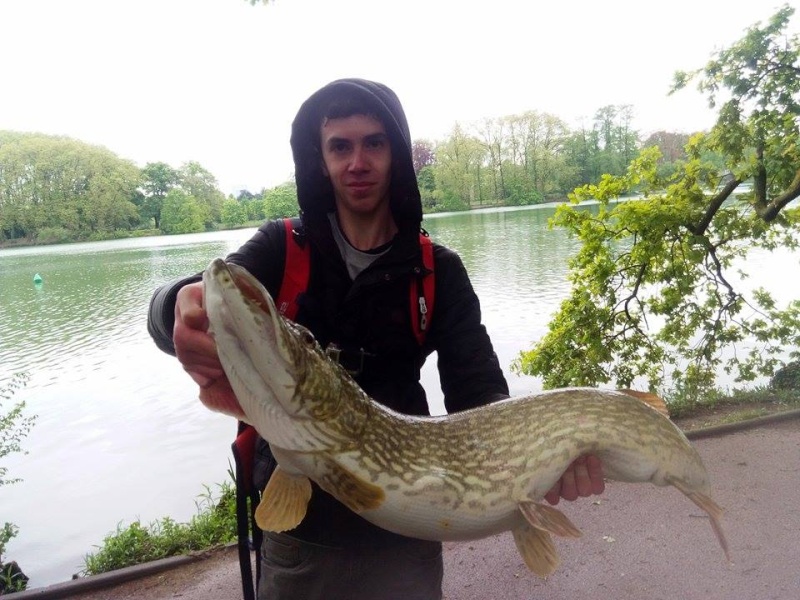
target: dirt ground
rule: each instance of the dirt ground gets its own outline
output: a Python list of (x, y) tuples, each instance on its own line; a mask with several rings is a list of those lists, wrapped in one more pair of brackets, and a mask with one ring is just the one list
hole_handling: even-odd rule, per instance
[[(609, 598), (617, 600), (741, 600), (767, 599), (794, 600), (800, 596), (800, 546), (796, 539), (800, 524), (800, 505), (796, 501), (800, 485), (800, 418), (793, 418), (694, 441), (710, 472), (716, 501), (726, 508), (725, 526), (733, 562), (727, 563), (703, 512), (674, 489), (611, 482), (602, 496), (559, 505), (584, 534), (580, 540), (556, 540), (563, 564), (548, 580), (540, 580), (525, 569), (509, 533), (478, 541), (445, 544), (445, 596), (446, 600)], [(95, 592), (57, 596), (85, 600), (175, 600), (234, 600), (242, 597), (236, 552), (228, 548), (192, 564)], [(680, 423), (685, 429), (733, 420), (725, 409), (718, 414)]]

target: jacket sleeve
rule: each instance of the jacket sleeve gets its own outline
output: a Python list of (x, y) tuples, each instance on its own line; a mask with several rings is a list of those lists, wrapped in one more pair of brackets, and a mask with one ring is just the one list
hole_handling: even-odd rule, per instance
[(438, 355), (438, 365), (445, 406), (449, 413), (471, 408), (509, 397), (508, 386), (487, 332), (481, 321), (481, 311), (479, 302), (460, 257), (450, 250), (436, 245), (435, 258), (435, 297), (432, 320), (431, 337)]
[[(273, 294), (280, 286), (285, 258), (285, 232), (282, 221), (269, 221), (260, 227), (253, 237), (240, 248), (226, 257), (227, 261), (240, 265), (250, 271)], [(177, 294), (181, 287), (202, 280), (202, 273), (176, 280), (159, 287), (152, 296), (148, 313), (147, 328), (157, 347), (168, 354), (176, 355), (172, 336), (174, 324), (174, 313)]]
[(174, 315), (177, 293), (183, 286), (199, 281), (202, 277), (201, 273), (192, 276), (175, 280), (156, 289), (151, 299), (148, 313), (147, 328), (157, 347), (164, 352), (175, 356), (175, 349), (172, 336), (174, 324)]

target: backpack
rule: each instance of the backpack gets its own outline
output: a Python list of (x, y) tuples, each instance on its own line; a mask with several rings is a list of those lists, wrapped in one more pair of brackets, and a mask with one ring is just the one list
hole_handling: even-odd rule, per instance
[[(244, 600), (255, 600), (261, 572), (259, 553), (264, 534), (255, 523), (255, 511), (260, 500), (261, 490), (257, 489), (253, 482), (255, 448), (259, 435), (252, 426), (240, 421), (238, 425), (236, 438), (232, 445), (235, 467), (237, 543)], [(281, 314), (287, 318), (294, 319), (299, 309), (298, 299), (307, 289), (310, 273), (310, 248), (300, 232), (300, 218), (285, 218), (283, 222), (286, 234), (286, 247), (283, 279), (275, 304)], [(433, 244), (426, 232), (420, 231), (419, 238), (425, 272), (417, 268), (415, 277), (409, 287), (409, 301), (413, 333), (420, 346), (424, 344), (433, 313), (435, 280), (434, 273)], [(254, 582), (251, 560), (251, 551), (256, 551), (256, 569)]]

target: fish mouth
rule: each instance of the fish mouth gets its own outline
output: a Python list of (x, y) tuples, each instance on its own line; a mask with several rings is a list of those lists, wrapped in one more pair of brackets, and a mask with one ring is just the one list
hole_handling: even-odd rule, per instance
[(236, 340), (234, 356), (225, 356), (221, 352), (220, 360), (239, 372), (257, 373), (263, 384), (271, 388), (273, 392), (285, 392), (287, 388), (294, 388), (293, 355), (288, 345), (281, 316), (269, 294), (261, 283), (244, 268), (218, 258), (213, 260), (203, 275), (205, 293), (206, 311), (215, 313), (219, 331), (210, 331), (215, 338), (225, 335)]

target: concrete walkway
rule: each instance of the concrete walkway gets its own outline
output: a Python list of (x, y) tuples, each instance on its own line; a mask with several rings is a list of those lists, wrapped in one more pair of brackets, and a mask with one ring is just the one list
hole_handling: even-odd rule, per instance
[[(602, 497), (559, 505), (585, 535), (578, 540), (556, 539), (563, 565), (546, 581), (538, 579), (524, 567), (509, 533), (480, 541), (445, 544), (445, 599), (450, 600), (560, 599), (667, 600), (794, 600), (800, 597), (800, 501), (800, 418), (784, 418), (733, 431), (711, 432), (718, 435), (694, 441), (711, 474), (715, 500), (726, 509), (725, 526), (733, 562), (727, 563), (704, 514), (674, 488), (611, 483)], [(166, 570), (151, 564), (149, 568), (158, 572), (147, 576), (144, 565), (126, 575), (135, 579), (122, 583), (126, 573), (117, 572), (86, 579), (95, 581), (72, 582), (6, 596), (10, 599), (37, 598), (66, 598), (86, 600), (175, 600), (234, 600), (242, 598), (235, 550), (230, 548), (200, 559), (169, 559), (179, 566)]]

